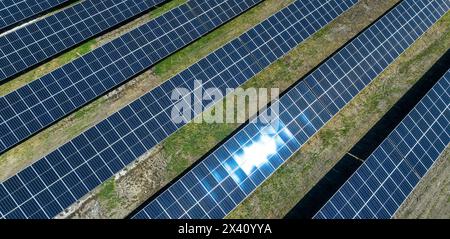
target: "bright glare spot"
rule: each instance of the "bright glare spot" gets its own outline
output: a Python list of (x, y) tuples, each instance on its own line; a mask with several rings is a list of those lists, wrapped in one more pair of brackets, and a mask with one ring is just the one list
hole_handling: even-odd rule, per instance
[(242, 155), (235, 155), (235, 161), (244, 172), (248, 175), (250, 175), (254, 168), (258, 168), (267, 163), (269, 156), (275, 154), (277, 151), (277, 146), (276, 142), (274, 138), (266, 135), (262, 135), (260, 140), (249, 146), (244, 148)]

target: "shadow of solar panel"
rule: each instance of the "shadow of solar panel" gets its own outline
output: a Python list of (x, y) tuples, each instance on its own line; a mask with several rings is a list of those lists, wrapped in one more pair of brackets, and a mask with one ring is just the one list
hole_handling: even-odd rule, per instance
[(0, 59), (0, 82), (5, 80), (38, 64), (82, 42), (138, 15), (148, 10), (165, 1), (166, 0), (154, 0), (150, 1), (140, 0), (129, 1), (119, 0), (106, 0), (104, 1), (84, 1), (50, 16), (12, 32), (0, 38), (0, 52), (2, 52)]
[(351, 219), (371, 219), (378, 218), (385, 219), (393, 217), (402, 204), (450, 143), (450, 71), (448, 71), (379, 146), (367, 159), (363, 165), (357, 170), (316, 215), (315, 218), (322, 219), (342, 218)]
[(125, 82), (164, 58), (187, 45), (202, 36), (260, 2), (262, 0), (240, 0), (214, 1), (192, 0), (110, 42), (17, 90), (5, 96), (0, 98), (0, 114), (2, 121), (0, 125), (0, 132), (5, 134), (0, 137), (0, 153), (10, 148), (25, 139), (36, 133), (117, 86)]
[(13, 25), (20, 22), (32, 17), (45, 12), (64, 3), (68, 2), (68, 0), (4, 0), (0, 2), (0, 30), (4, 29)]
[[(59, 193), (52, 200), (37, 202), (42, 206), (57, 201), (61, 206), (62, 201), (74, 201), (96, 186), (110, 177), (184, 125), (173, 123), (169, 115), (174, 103), (169, 96), (175, 87), (193, 87), (192, 83), (196, 80), (205, 80), (205, 87), (215, 86), (220, 89), (235, 88), (263, 69), (267, 65), (274, 61), (356, 3), (356, 0), (339, 1), (335, 0), (312, 0), (307, 2), (303, 1), (297, 1), (241, 36), (227, 44), (200, 61), (111, 116), (29, 167), (34, 170), (39, 169), (36, 175), (43, 175), (46, 180), (42, 182), (43, 188), (36, 189), (39, 195), (53, 191), (47, 185), (63, 184), (63, 188), (56, 187), (54, 191)], [(26, 212), (22, 217), (32, 217), (40, 211)], [(6, 216), (18, 216), (6, 210), (1, 212)], [(23, 195), (19, 197), (30, 200), (36, 200), (28, 195)], [(322, 18), (316, 19), (308, 17), (318, 13)], [(42, 207), (49, 218), (56, 215), (48, 212)], [(4, 197), (6, 202), (12, 197), (11, 193)], [(20, 208), (22, 204), (15, 203), (16, 207)], [(282, 40), (289, 48), (283, 47)], [(31, 177), (27, 178), (27, 182), (32, 181)], [(62, 164), (66, 164), (60, 169), (58, 167)], [(6, 183), (15, 180), (10, 178)], [(270, 46), (271, 50), (266, 50)]]
[[(279, 101), (281, 111), (277, 121), (270, 125), (263, 125), (251, 122), (246, 125), (190, 170), (131, 215), (132, 218), (223, 218), (238, 205), (269, 177), (312, 136), (357, 94), (391, 63), (435, 22), (449, 10), (450, 4), (446, 1), (421, 1), (405, 0), (334, 55), (305, 78), (283, 94)], [(336, 200), (342, 204), (343, 197), (340, 192)], [(390, 154), (398, 160), (399, 154), (394, 151)], [(342, 194), (347, 195), (353, 192), (347, 188)], [(375, 177), (370, 187), (377, 187)], [(195, 199), (187, 201), (191, 196)], [(362, 203), (362, 199), (354, 203)]]

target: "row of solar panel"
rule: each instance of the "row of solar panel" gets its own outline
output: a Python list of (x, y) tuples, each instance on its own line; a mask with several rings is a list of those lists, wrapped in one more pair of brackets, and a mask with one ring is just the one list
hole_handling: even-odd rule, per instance
[[(405, 0), (322, 65), (280, 98), (279, 103), (280, 114), (277, 121), (270, 125), (250, 122), (196, 166), (134, 214), (131, 218), (222, 218), (238, 205), (271, 175), (329, 120), (338, 112), (334, 108), (342, 108), (410, 45), (416, 39), (421, 35), (450, 8), (450, 4), (446, 0), (428, 1)], [(404, 37), (410, 39), (407, 45), (403, 45), (402, 41), (395, 41), (397, 32), (402, 32)], [(332, 108), (323, 96), (332, 96), (337, 105)], [(354, 70), (364, 65), (364, 71), (358, 74), (351, 74)], [(379, 54), (381, 49), (385, 51), (383, 55)], [(338, 101), (334, 95), (341, 97)], [(273, 106), (267, 110), (272, 111)], [(381, 69), (380, 64), (385, 64)]]
[(41, 20), (23, 27), (4, 36), (0, 37), (0, 82), (9, 78), (70, 48), (141, 13), (165, 1), (166, 0), (154, 0), (150, 1), (140, 0), (131, 1), (115, 0), (108, 0), (104, 1), (85, 1), (75, 5)]
[(165, 57), (178, 50), (251, 7), (262, 1), (260, 0), (231, 0), (223, 1), (219, 0), (211, 1), (198, 0), (189, 2), (178, 7), (148, 23), (116, 39), (37, 80), (5, 96), (0, 98), (0, 114), (2, 121), (0, 125), (0, 153), (4, 151), (58, 120), (148, 68)]
[(4, 29), (20, 22), (44, 12), (69, 1), (67, 0), (2, 0), (0, 3), (0, 30)]
[[(282, 46), (290, 42), (288, 50), (310, 35), (307, 31), (312, 34), (325, 24), (356, 3), (356, 0), (312, 0), (307, 2), (299, 0), (268, 19), (237, 39), (231, 42), (160, 86), (87, 131), (73, 140), (3, 183), (5, 190), (0, 200), (2, 214), (8, 217), (50, 217), (55, 215), (127, 165), (184, 124), (176, 125), (171, 121), (166, 112), (170, 109), (173, 103), (167, 96), (175, 86), (182, 87), (196, 79), (209, 80), (218, 86), (223, 85), (224, 80), (236, 83), (225, 83), (229, 86), (235, 87), (262, 69), (257, 63), (252, 63), (251, 58), (257, 56), (248, 51), (246, 47), (254, 52), (270, 49), (260, 56), (271, 54), (275, 56), (274, 60), (283, 54)], [(324, 20), (309, 18), (317, 12)], [(30, 207), (29, 204), (40, 205), (40, 207)], [(250, 46), (249, 35), (253, 40)], [(243, 42), (249, 43), (244, 47)], [(279, 53), (272, 53), (271, 49)]]
[(440, 156), (450, 142), (450, 70), (444, 76), (396, 128), (367, 159), (364, 163), (335, 194), (316, 215), (315, 218), (320, 219), (343, 218), (351, 219), (356, 218), (370, 219), (375, 218), (392, 218), (396, 212), (419, 182)]

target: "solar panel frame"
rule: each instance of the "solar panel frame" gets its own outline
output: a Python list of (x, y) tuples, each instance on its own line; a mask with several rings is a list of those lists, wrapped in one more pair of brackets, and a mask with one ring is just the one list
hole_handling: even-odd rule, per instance
[[(36, 175), (41, 175), (45, 180), (39, 189), (39, 195), (44, 194), (42, 185), (56, 185), (64, 175), (65, 184), (70, 184), (69, 175), (74, 174), (82, 188), (77, 188), (72, 184), (68, 186), (74, 192), (63, 190), (65, 194), (60, 197), (76, 200), (73, 194), (82, 195), (123, 168), (163, 139), (168, 135), (166, 131), (173, 132), (177, 129), (170, 119), (165, 118), (167, 114), (155, 114), (160, 112), (164, 100), (155, 97), (162, 97), (164, 93), (183, 82), (183, 76), (194, 77), (192, 70), (197, 69), (200, 76), (207, 78), (208, 74), (215, 74), (205, 70), (205, 64), (213, 64), (207, 59), (220, 58), (212, 57), (215, 53), (211, 54), (194, 65), (131, 104), (82, 134), (29, 167), (36, 171)], [(248, 63), (252, 56), (240, 42), (240, 37), (215, 52), (223, 53), (228, 52), (233, 54), (224, 56), (234, 67), (233, 61), (237, 60), (243, 64), (244, 70), (251, 70), (245, 74), (257, 74), (250, 69), (249, 65), (255, 66), (257, 70), (261, 71), (261, 66), (255, 63)], [(311, 7), (310, 12), (325, 11), (325, 7), (318, 6), (327, 6), (333, 10), (328, 11), (336, 16), (356, 3), (356, 0), (348, 0), (340, 7), (337, 0), (312, 0), (307, 4), (302, 1), (297, 1), (289, 6), (294, 9), (298, 6), (302, 8)], [(60, 165), (62, 161), (66, 161), (72, 169), (70, 173), (56, 173), (55, 168)], [(241, 84), (246, 79), (246, 75), (238, 72), (232, 80), (233, 84), (238, 84), (237, 78)], [(148, 121), (144, 125), (139, 117), (143, 118), (152, 111), (155, 116), (153, 121)], [(45, 197), (48, 202), (44, 200), (39, 201), (39, 205), (45, 205), (52, 201), (50, 196)], [(80, 179), (80, 175), (89, 176), (87, 185)], [(223, 79), (218, 76), (218, 83), (212, 83), (215, 85), (219, 84), (224, 85)], [(83, 154), (94, 155), (88, 160), (84, 159)], [(285, 8), (281, 14), (292, 10), (289, 8)], [(48, 210), (53, 209), (54, 205), (49, 209), (45, 206), (41, 210)], [(10, 212), (5, 215), (17, 216), (17, 214)], [(157, 130), (152, 132), (151, 127), (157, 127)], [(27, 181), (34, 181), (29, 176), (27, 176)], [(299, 36), (297, 40), (301, 42), (304, 39)], [(320, 24), (316, 26), (316, 30), (320, 29)], [(164, 122), (163, 127), (157, 122)], [(60, 205), (61, 209), (68, 205)], [(303, 34), (309, 35), (303, 31), (299, 31)], [(23, 210), (18, 207), (14, 210)], [(298, 18), (303, 19), (301, 14)], [(170, 123), (172, 128), (167, 127)], [(64, 203), (56, 200), (59, 204)], [(322, 16), (331, 16), (326, 14)], [(285, 54), (281, 52), (276, 54)], [(25, 217), (29, 215), (21, 215)]]
[(111, 28), (127, 21), (166, 1), (164, 0), (153, 0), (149, 1), (139, 0), (130, 1), (118, 0), (107, 0), (105, 1), (84, 1), (71, 7), (67, 8), (52, 15), (18, 29), (5, 35), (0, 37), (0, 53), (2, 53), (0, 59), (0, 82), (5, 81), (22, 72), (67, 50)]
[[(393, 217), (415, 188), (444, 151), (450, 142), (450, 112), (449, 108), (450, 96), (449, 92), (450, 86), (450, 69), (422, 99), (387, 137), (371, 155), (366, 159), (364, 163), (320, 210), (315, 215), (315, 219), (336, 218), (382, 218), (387, 219)], [(355, 203), (354, 197), (364, 199), (362, 203)], [(342, 193), (350, 188), (350, 192)]]
[[(316, 90), (322, 90), (322, 94), (313, 91), (317, 79), (323, 79), (334, 78), (336, 70), (328, 66), (335, 65), (337, 60), (351, 48), (359, 55), (359, 49), (354, 47), (353, 43), (358, 43), (361, 38), (365, 38), (367, 33), (378, 27), (373, 25), (347, 45), (280, 98), (280, 108), (284, 109), (280, 115), (278, 124), (274, 126), (260, 125), (256, 123), (248, 123), (220, 146), (166, 189), (162, 191), (145, 205), (131, 215), (131, 218), (139, 219), (152, 218), (182, 218), (186, 217), (195, 218), (223, 218), (235, 207), (230, 207), (230, 199), (234, 202), (234, 206), (238, 205), (260, 185), (265, 180), (260, 176), (264, 174), (267, 178), (304, 144), (309, 138), (317, 132), (319, 128), (327, 122), (336, 114), (323, 99), (316, 96), (323, 96), (330, 91), (323, 91), (322, 86), (328, 89), (341, 82), (326, 85), (321, 82)], [(269, 136), (276, 141), (281, 141), (276, 153), (267, 157), (268, 163), (254, 169), (248, 176), (242, 176), (242, 168), (235, 164), (239, 154), (231, 144), (241, 145), (241, 151), (252, 144), (246, 143), (251, 141), (254, 145), (258, 145), (258, 138), (262, 136), (261, 132), (271, 127), (270, 132), (277, 132)], [(178, 208), (183, 201), (181, 197), (189, 194), (196, 197), (196, 203), (185, 209), (181, 216), (179, 210), (171, 210)], [(234, 191), (229, 190), (227, 196), (212, 196), (213, 190), (207, 190), (212, 185), (219, 185), (223, 189), (229, 187), (234, 182)], [(399, 10), (415, 1), (404, 1), (378, 22), (382, 22), (391, 17), (401, 16)], [(349, 85), (355, 88), (352, 95), (346, 98), (347, 103), (366, 86), (357, 89), (354, 83), (349, 81)], [(206, 167), (214, 178), (209, 178), (198, 170), (199, 167)], [(441, 8), (435, 15), (429, 14), (436, 20), (444, 14)], [(448, 12), (449, 5), (442, 1), (434, 1), (441, 6), (445, 6)], [(417, 1), (413, 4), (417, 9), (421, 3), (423, 10), (424, 3)], [(394, 57), (388, 55), (391, 63), (403, 50)], [(290, 112), (303, 112), (294, 117)], [(303, 106), (297, 106), (294, 102), (303, 102)], [(328, 75), (323, 75), (323, 71), (329, 71)], [(360, 49), (367, 50), (365, 46), (361, 45)], [(423, 28), (418, 33), (422, 33), (427, 29)], [(368, 64), (367, 72), (372, 68)], [(378, 71), (384, 70), (388, 64)], [(174, 197), (176, 193), (182, 196)], [(195, 195), (200, 194), (203, 198)], [(237, 179), (230, 179), (237, 176)], [(417, 34), (416, 39), (421, 34)], [(360, 78), (357, 74), (356, 79)]]
[(51, 0), (53, 1), (45, 0), (20, 0), (16, 1), (12, 0), (5, 0), (0, 3), (0, 16), (2, 16), (0, 19), (0, 30), (3, 30), (25, 20), (47, 11), (64, 4), (68, 2), (68, 0)]
[[(69, 114), (145, 70), (172, 53), (197, 39), (243, 11), (261, 2), (263, 0), (248, 0), (206, 1), (190, 1), (143, 25), (48, 74), (0, 98), (0, 114), (2, 121), (0, 125), (0, 153), (3, 152)], [(177, 28), (172, 29), (173, 21), (179, 21)], [(179, 34), (178, 38), (169, 39), (173, 34)], [(194, 16), (193, 12), (202, 12), (201, 16)], [(164, 34), (168, 28), (173, 30)]]

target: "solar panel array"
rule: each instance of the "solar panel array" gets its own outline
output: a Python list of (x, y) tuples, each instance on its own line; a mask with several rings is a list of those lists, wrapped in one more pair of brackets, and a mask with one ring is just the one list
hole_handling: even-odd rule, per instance
[(209, 79), (205, 86), (214, 85), (222, 89), (239, 85), (288, 51), (354, 4), (357, 0), (319, 0), (303, 1), (299, 0), (246, 33), (200, 61), (92, 128), (6, 181), (0, 185), (0, 210), (3, 217), (10, 218), (36, 217), (41, 218), (52, 217), (120, 170), (175, 131), (184, 124), (175, 125), (169, 116), (173, 105), (170, 96), (175, 87), (188, 87), (192, 90), (194, 80)]
[(419, 103), (397, 127), (366, 160), (363, 164), (335, 194), (316, 215), (316, 219), (337, 219), (341, 218), (352, 219), (386, 219), (391, 218), (431, 167), (443, 152), (450, 142), (450, 70), (445, 75)]
[(12, 25), (20, 22), (28, 18), (32, 17), (48, 10), (58, 6), (69, 1), (67, 0), (2, 0), (0, 3), (0, 30), (4, 29)]
[(282, 96), (279, 101), (280, 114), (278, 120), (269, 125), (251, 121), (191, 170), (132, 215), (134, 219), (155, 218), (223, 218), (249, 195), (273, 173), (328, 121), (405, 50), (450, 8), (450, 3), (446, 0), (427, 1), (405, 0), (336, 54)]
[(132, 1), (116, 0), (106, 0), (104, 1), (85, 1), (31, 24), (10, 33), (0, 38), (0, 82), (58, 54), (82, 42), (147, 10), (166, 0), (136, 0)]
[(2, 121), (0, 125), (0, 153), (4, 151), (60, 119), (141, 72), (167, 56), (183, 47), (246, 10), (262, 1), (260, 0), (216, 0), (212, 1), (198, 0), (192, 0), (187, 3), (108, 43), (39, 79), (5, 96), (0, 98), (0, 114)]

